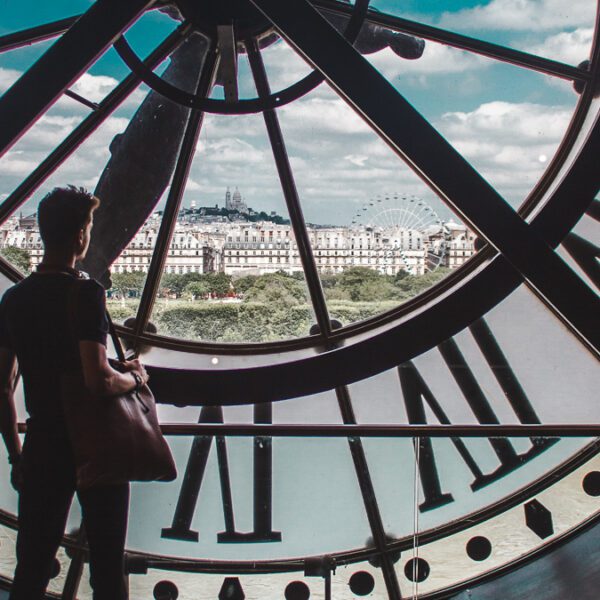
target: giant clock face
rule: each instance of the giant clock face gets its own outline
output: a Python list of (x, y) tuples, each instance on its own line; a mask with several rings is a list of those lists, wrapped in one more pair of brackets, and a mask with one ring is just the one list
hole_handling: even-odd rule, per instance
[[(171, 484), (134, 484), (128, 540), (131, 598), (444, 598), (477, 586), (490, 597), (514, 597), (501, 583), (528, 563), (581, 544), (597, 520), (600, 471), (594, 425), (599, 422), (598, 325), (598, 28), (595, 2), (582, 0), (556, 12), (547, 2), (503, 3), (312, 0), (181, 0), (174, 2), (55, 2), (49, 7), (33, 0), (11, 9), (0, 33), (0, 121), (2, 289), (18, 279), (41, 252), (31, 215), (47, 189), (66, 182), (93, 187), (102, 199), (85, 268), (109, 287), (108, 305), (116, 321), (136, 316), (120, 333), (144, 355), (180, 476)], [(74, 505), (50, 592), (90, 599), (84, 553), (77, 534), (81, 515)], [(14, 563), (16, 496), (4, 483), (0, 491), (0, 587), (9, 585)], [(429, 424), (488, 426), (484, 432), (421, 429)], [(536, 431), (535, 426), (587, 424), (577, 437), (572, 429)], [(529, 431), (495, 432), (489, 426), (532, 425)], [(7, 461), (0, 461), (0, 478), (8, 483)], [(26, 418), (19, 388), (19, 417)]]

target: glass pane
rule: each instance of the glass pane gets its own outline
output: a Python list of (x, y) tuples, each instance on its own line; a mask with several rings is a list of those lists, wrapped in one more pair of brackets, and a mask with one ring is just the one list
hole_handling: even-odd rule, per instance
[(37, 61), (37, 60), (52, 44), (54, 40), (48, 40), (0, 53), (0, 93), (4, 93), (20, 76), (26, 70)]
[(0, 576), (7, 578), (12, 579), (15, 566), (15, 557), (16, 551), (15, 547), (16, 543), (16, 533), (13, 529), (0, 525)]
[(337, 399), (335, 391), (328, 391), (322, 393), (273, 403), (273, 423), (290, 424), (294, 423), (303, 424), (307, 423), (324, 424), (343, 424), (338, 398)]
[(403, 60), (389, 48), (365, 56), (387, 79), (472, 165), (514, 208), (518, 208), (542, 176), (565, 134), (579, 97), (569, 82), (431, 41), (426, 41), (422, 57), (414, 60)]
[(600, 223), (597, 218), (592, 217), (592, 208), (600, 206), (600, 200), (596, 199), (590, 208), (589, 213), (584, 215), (558, 248), (558, 252), (562, 257), (579, 275), (592, 288), (600, 289), (600, 267), (598, 260), (600, 253)]
[[(159, 334), (187, 339), (222, 342), (259, 342), (304, 337), (315, 321), (294, 236), (266, 134), (262, 115), (227, 117), (206, 115), (179, 215), (169, 249), (152, 317)], [(129, 262), (144, 259), (136, 257), (135, 243), (148, 248), (157, 234), (156, 226), (149, 223), (139, 232), (127, 251)], [(123, 264), (120, 268), (144, 268)]]
[(40, 3), (39, 0), (24, 0), (18, 3), (7, 3), (3, 8), (3, 16), (0, 28), (0, 35), (7, 34), (73, 16), (85, 12), (89, 7), (89, 2), (86, 0), (64, 0), (60, 2), (46, 3)]
[[(170, 442), (179, 470), (179, 479), (171, 484), (137, 484), (133, 486), (128, 541), (130, 549), (180, 557), (225, 560), (254, 560), (330, 553), (340, 549), (361, 547), (370, 534), (359, 489), (346, 440), (274, 439), (272, 445), (272, 541), (239, 538), (239, 534), (255, 531), (252, 501), (254, 486), (270, 485), (266, 480), (253, 481), (253, 440), (228, 438), (225, 444), (228, 460), (233, 508), (234, 529), (227, 536), (219, 472), (219, 462), (213, 441), (197, 504), (194, 508), (189, 529), (173, 526), (176, 505), (189, 456), (191, 440), (174, 438)], [(184, 530), (198, 532), (198, 539), (185, 539)], [(333, 501), (333, 488), (339, 501)], [(237, 543), (226, 542), (237, 537)], [(276, 532), (283, 532), (279, 541)], [(155, 515), (150, 523), (148, 515)], [(344, 526), (351, 521), (353, 527)]]
[(311, 70), (308, 64), (298, 56), (298, 54), (292, 50), (290, 46), (282, 40), (278, 40), (277, 42), (267, 46), (261, 50), (263, 60), (272, 92), (274, 93), (292, 85), (309, 74)]
[(51, 578), (47, 590), (56, 594), (61, 594), (66, 580), (71, 560), (68, 555), (64, 547), (59, 547), (56, 557), (57, 564), (56, 562), (53, 568), (60, 567), (55, 576)]
[(442, 279), (450, 270), (466, 262), (475, 252), (473, 235), (401, 160), (386, 145), (331, 88), (323, 84), (317, 90), (278, 111), (307, 221), (312, 249), (331, 318), (347, 325), (381, 314), (412, 298)]
[[(429, 543), (422, 538), (418, 546), (406, 553), (398, 564), (397, 571), (401, 586), (410, 587), (419, 594), (426, 594), (482, 575), (525, 557), (545, 544), (563, 536), (597, 511), (599, 499), (589, 493), (589, 475), (595, 473), (597, 478), (600, 459), (595, 457), (542, 491), (511, 507), (507, 507), (483, 521)], [(543, 562), (538, 560), (536, 564), (536, 577), (544, 570)], [(574, 539), (567, 546), (579, 543)], [(423, 578), (413, 577), (420, 572)]]
[[(600, 381), (595, 360), (565, 329), (527, 288), (521, 287), (474, 326), (406, 364), (348, 387), (358, 423), (445, 423), (596, 423), (599, 416), (598, 406), (592, 402)], [(421, 491), (419, 518), (421, 531), (427, 531), (498, 501), (556, 467), (591, 441), (580, 438), (566, 438), (556, 442), (516, 438), (497, 444), (481, 439), (452, 440), (435, 437), (420, 448), (421, 457), (428, 456), (430, 470), (436, 468), (439, 490), (429, 481)], [(409, 511), (412, 471), (408, 460), (416, 453), (409, 440), (368, 439), (363, 442), (385, 525), (398, 537), (410, 535), (411, 524), (397, 508), (401, 504)], [(494, 342), (503, 356), (489, 354)], [(397, 470), (394, 479), (388, 474), (393, 467)], [(465, 376), (470, 374), (474, 379), (467, 384)], [(508, 376), (513, 387), (507, 387)], [(469, 464), (469, 456), (477, 465)]]
[(595, 18), (596, 3), (592, 0), (583, 0), (572, 3), (568, 6), (560, 5), (560, 11), (552, 1), (536, 0), (525, 3), (514, 3), (495, 0), (487, 0), (483, 2), (447, 0), (412, 0), (400, 2), (396, 0), (373, 0), (370, 6), (392, 15), (410, 19), (487, 41), (557, 60), (561, 60), (575, 65), (589, 57)]

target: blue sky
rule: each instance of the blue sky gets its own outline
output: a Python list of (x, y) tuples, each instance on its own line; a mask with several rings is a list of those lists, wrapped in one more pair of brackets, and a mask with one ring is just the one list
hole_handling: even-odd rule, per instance
[[(424, 57), (413, 62), (400, 59), (388, 49), (367, 57), (410, 102), (435, 125), (513, 205), (518, 206), (542, 174), (562, 138), (577, 101), (570, 83), (427, 41)], [(307, 220), (324, 223), (348, 223), (357, 210), (378, 194), (405, 193), (427, 198), (445, 217), (450, 215), (417, 178), (325, 84), (301, 100), (278, 111)], [(463, 0), (372, 0), (377, 9), (573, 64), (588, 57), (591, 40), (595, 5), (594, 0)], [(239, 187), (246, 201), (256, 209), (285, 211), (261, 117), (209, 117), (205, 121), (184, 202), (195, 200), (198, 204), (222, 203), (226, 185)], [(65, 97), (0, 160), (0, 198), (8, 194), (86, 114), (85, 109)], [(50, 186), (70, 181), (93, 188), (109, 156), (107, 148), (113, 136), (122, 131), (147, 91), (142, 88), (38, 190), (29, 204), (30, 209)], [(92, 4), (87, 0), (0, 0), (0, 35), (82, 12)], [(73, 88), (97, 102), (129, 72), (113, 50), (109, 50)], [(282, 41), (263, 52), (273, 89), (288, 85), (307, 72), (307, 68)], [(157, 12), (152, 12), (130, 30), (126, 37), (141, 56), (146, 55), (177, 23)], [(52, 42), (0, 54), (0, 93), (4, 91)], [(240, 61), (240, 85), (243, 93), (253, 93), (244, 56)]]

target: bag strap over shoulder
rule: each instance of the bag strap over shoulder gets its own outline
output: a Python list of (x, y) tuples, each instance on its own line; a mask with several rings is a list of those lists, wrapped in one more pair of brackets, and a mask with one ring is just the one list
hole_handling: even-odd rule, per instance
[[(71, 330), (72, 337), (77, 341), (75, 325), (77, 317), (77, 311), (81, 286), (86, 279), (74, 279), (68, 295), (68, 315), (70, 316)], [(120, 362), (124, 362), (126, 359), (124, 350), (121, 341), (116, 332), (115, 326), (107, 309), (105, 314), (106, 314), (109, 330), (117, 356), (117, 358)]]

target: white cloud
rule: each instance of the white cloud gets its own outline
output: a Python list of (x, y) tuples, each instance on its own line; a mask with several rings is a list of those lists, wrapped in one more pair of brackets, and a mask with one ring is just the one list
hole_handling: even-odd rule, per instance
[(485, 139), (490, 137), (497, 142), (518, 142), (518, 145), (535, 145), (544, 140), (560, 140), (571, 115), (570, 111), (562, 107), (554, 107), (531, 103), (513, 103), (496, 101), (483, 104), (471, 112), (455, 112), (443, 114), (441, 123), (444, 133), (451, 137), (467, 133), (471, 137)]
[(22, 73), (20, 71), (12, 69), (8, 69), (0, 67), (0, 93), (4, 93), (19, 77)]
[(554, 155), (570, 121), (571, 111), (563, 107), (526, 103), (489, 102), (470, 112), (454, 112), (444, 114), (439, 124), (439, 129), (459, 152), (463, 154), (498, 191), (514, 204), (520, 203), (542, 174), (546, 166), (540, 157), (550, 157)]
[[(433, 195), (421, 181), (364, 122), (355, 112), (325, 84), (312, 94), (278, 110), (288, 153), (307, 220), (314, 222), (347, 222), (361, 205), (378, 194), (396, 191), (426, 197)], [(520, 203), (546, 167), (538, 158), (553, 155), (569, 121), (571, 111), (562, 107), (530, 103), (488, 102), (470, 111), (446, 113), (434, 124), (503, 195)], [(207, 204), (222, 203), (225, 187), (238, 185), (248, 203), (258, 210), (275, 210), (285, 215), (285, 205), (262, 115), (230, 117), (206, 115), (185, 198)], [(61, 104), (40, 120), (0, 162), (0, 193), (9, 193), (77, 124), (87, 112), (65, 98)], [(108, 147), (114, 136), (124, 130), (128, 123), (125, 110), (107, 120), (66, 162), (36, 195), (37, 199), (51, 186), (69, 182), (93, 188), (109, 157)], [(484, 60), (437, 44), (428, 44), (422, 61), (404, 61), (386, 51), (370, 57), (388, 77), (425, 77), (450, 70), (456, 72), (480, 68)], [(91, 99), (100, 99), (117, 83), (111, 78), (87, 76), (79, 80), (77, 91)], [(0, 69), (0, 82), (13, 80), (19, 72)], [(572, 41), (584, 43), (587, 32), (572, 33)], [(569, 45), (568, 38), (554, 42), (554, 34), (545, 43)], [(135, 105), (144, 98), (144, 91), (139, 91)]]
[(296, 132), (304, 132), (305, 136), (310, 135), (310, 129), (320, 136), (330, 133), (348, 135), (370, 132), (370, 128), (365, 123), (342, 99), (331, 93), (326, 97), (309, 97), (301, 102), (296, 102), (288, 105), (279, 110), (282, 123), (286, 128)]
[(100, 75), (93, 75), (85, 73), (71, 86), (71, 90), (91, 101), (96, 102), (100, 102), (119, 82), (112, 77)]
[(256, 148), (251, 144), (244, 140), (236, 138), (226, 138), (208, 142), (204, 141), (199, 144), (198, 150), (198, 159), (203, 162), (208, 163), (216, 163), (220, 165), (250, 165), (262, 162), (265, 158), (264, 152)]
[(362, 155), (357, 155), (351, 154), (346, 156), (345, 155), (344, 159), (350, 162), (350, 163), (359, 167), (364, 167), (369, 158), (368, 156)]
[(526, 48), (528, 52), (542, 56), (544, 56), (570, 64), (576, 65), (589, 58), (593, 39), (593, 28), (580, 28), (573, 31), (567, 32), (562, 32), (549, 36), (542, 42)]
[(391, 80), (404, 76), (421, 77), (433, 75), (441, 75), (469, 71), (484, 68), (490, 65), (490, 61), (478, 55), (433, 42), (427, 41), (422, 57), (416, 60), (404, 60), (393, 53), (391, 49), (387, 48), (375, 54), (367, 56), (370, 62), (384, 75)]
[(267, 73), (272, 92), (276, 92), (296, 82), (304, 77), (312, 71), (311, 67), (286, 43), (280, 40), (266, 48), (261, 52)]
[(439, 24), (444, 27), (459, 30), (473, 29), (528, 31), (537, 31), (563, 28), (588, 27), (593, 26), (595, 15), (595, 3), (588, 0), (492, 0), (488, 3), (453, 12), (444, 12), (439, 19)]
[[(113, 77), (102, 75), (93, 75), (85, 73), (69, 88), (73, 91), (89, 101), (99, 103), (120, 83)], [(69, 96), (62, 95), (51, 108), (54, 113), (87, 115), (91, 110)], [(147, 95), (147, 90), (138, 87), (125, 99), (116, 110), (120, 112), (130, 112), (138, 107)], [(4, 93), (24, 72), (0, 67), (0, 94)]]
[(9, 176), (20, 176), (25, 175), (35, 168), (36, 162), (32, 159), (31, 155), (28, 155), (21, 151), (13, 152), (9, 151), (5, 156), (3, 161), (0, 164), (0, 175)]
[[(3, 193), (10, 193), (24, 177), (29, 175), (81, 120), (81, 115), (66, 116), (54, 110), (41, 118), (17, 143), (13, 148), (0, 159), (0, 179)], [(128, 123), (128, 118), (109, 117), (40, 187), (33, 197), (38, 200), (53, 186), (71, 183), (93, 189), (109, 157), (109, 144), (116, 134), (122, 132)]]

